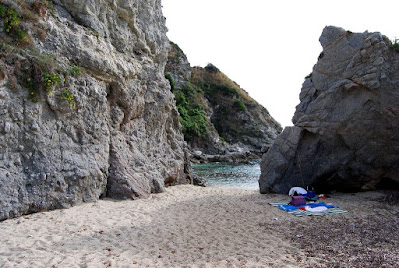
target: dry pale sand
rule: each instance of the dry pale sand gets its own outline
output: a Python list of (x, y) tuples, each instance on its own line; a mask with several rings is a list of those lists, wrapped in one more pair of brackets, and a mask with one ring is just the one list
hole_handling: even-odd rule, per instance
[(146, 200), (124, 201), (101, 200), (95, 203), (89, 203), (62, 210), (39, 213), (0, 222), (0, 267), (205, 267), (396, 267), (399, 263), (399, 210), (397, 205), (391, 205), (381, 199), (385, 197), (383, 193), (375, 192), (353, 194), (335, 194), (326, 202), (331, 202), (351, 212), (343, 215), (295, 217), (270, 205), (267, 203), (290, 200), (286, 195), (261, 195), (256, 191), (204, 188), (186, 185), (168, 188), (167, 193), (157, 194)]

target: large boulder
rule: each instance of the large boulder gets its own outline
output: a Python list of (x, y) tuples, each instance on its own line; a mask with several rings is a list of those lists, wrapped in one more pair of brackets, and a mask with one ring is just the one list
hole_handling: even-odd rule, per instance
[(273, 146), (263, 157), (261, 164), (261, 175), (259, 181), (261, 193), (274, 192), (287, 193), (291, 186), (315, 187), (321, 191), (332, 190), (351, 191), (376, 189), (381, 186), (398, 187), (399, 183), (399, 54), (396, 47), (384, 36), (379, 33), (354, 33), (330, 26), (324, 29), (320, 39), (323, 50), (311, 75), (306, 78), (300, 94), (300, 101), (293, 118), (294, 127), (285, 128), (281, 135), (277, 137)]
[[(21, 18), (20, 27), (29, 35), (30, 44), (17, 45), (1, 27), (0, 36), (6, 43), (2, 44), (0, 87), (0, 220), (42, 210), (66, 207), (77, 203), (95, 200), (102, 196), (123, 199), (145, 198), (151, 193), (164, 191), (165, 186), (189, 182), (185, 165), (184, 141), (173, 96), (168, 82), (164, 77), (164, 70), (170, 45), (166, 35), (165, 19), (161, 11), (161, 2), (156, 0), (94, 1), (56, 0), (53, 7), (48, 3), (47, 13), (42, 9), (38, 18), (31, 14), (32, 20)], [(30, 14), (32, 1), (5, 4), (22, 14)], [(48, 84), (55, 84), (51, 91), (43, 85), (43, 78), (50, 76), (55, 80), (46, 79)]]

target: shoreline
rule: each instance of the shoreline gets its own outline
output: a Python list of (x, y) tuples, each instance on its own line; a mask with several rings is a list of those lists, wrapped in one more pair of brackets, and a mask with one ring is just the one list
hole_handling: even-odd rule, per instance
[(252, 161), (260, 161), (262, 157), (262, 153), (260, 152), (248, 151), (242, 152), (238, 152), (222, 154), (209, 154), (203, 153), (199, 154), (198, 151), (191, 151), (191, 156), (190, 160), (191, 164), (217, 163), (222, 162), (228, 163), (245, 164), (249, 163)]
[(200, 163), (191, 165), (191, 172), (193, 179), (194, 185), (228, 189), (238, 189), (259, 190), (260, 162), (260, 160), (253, 160), (245, 163), (229, 162), (216, 162)]
[[(325, 200), (350, 212), (339, 215), (296, 217), (269, 205), (270, 202), (289, 201), (289, 196), (277, 194), (260, 195), (258, 191), (250, 190), (226, 189), (182, 185), (167, 188), (165, 193), (151, 195), (150, 199), (121, 201), (105, 200), (83, 204), (67, 209), (36, 213), (0, 222), (0, 267), (7, 267), (272, 267), (296, 267), (300, 266), (327, 267), (333, 266), (340, 267), (347, 265), (368, 267), (377, 266), (393, 267), (394, 263), (399, 261), (398, 251), (399, 238), (393, 234), (399, 230), (399, 208), (380, 201), (386, 195), (381, 192), (367, 192), (352, 194), (333, 193), (332, 198)], [(298, 233), (303, 234), (301, 238), (296, 237)]]

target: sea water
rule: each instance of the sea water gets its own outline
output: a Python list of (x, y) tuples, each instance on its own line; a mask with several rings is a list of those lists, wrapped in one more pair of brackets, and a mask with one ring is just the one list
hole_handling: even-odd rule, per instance
[(193, 164), (192, 166), (194, 174), (201, 177), (205, 178), (208, 184), (208, 187), (229, 188), (242, 189), (255, 190), (259, 189), (258, 181), (260, 174), (260, 160), (254, 160), (247, 164), (227, 163), (222, 162), (218, 163), (213, 163)]

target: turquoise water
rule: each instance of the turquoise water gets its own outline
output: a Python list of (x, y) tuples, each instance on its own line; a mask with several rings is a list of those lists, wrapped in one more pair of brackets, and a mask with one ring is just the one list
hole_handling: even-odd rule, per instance
[(214, 163), (196, 164), (192, 165), (193, 170), (195, 174), (206, 179), (208, 183), (208, 187), (229, 188), (242, 189), (255, 190), (259, 189), (258, 181), (260, 174), (260, 160), (256, 160), (246, 164), (222, 163)]

